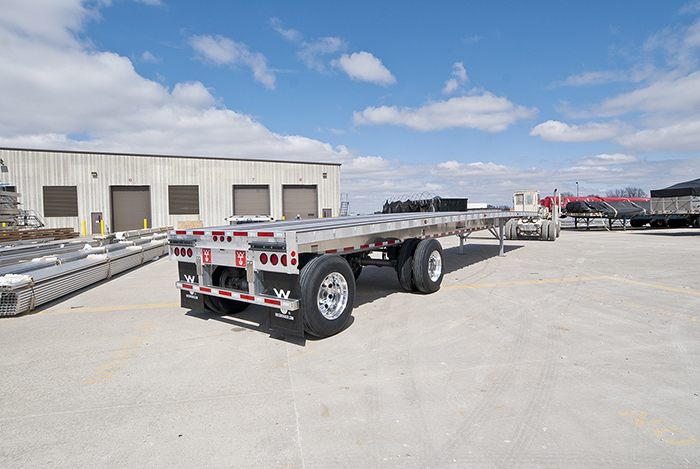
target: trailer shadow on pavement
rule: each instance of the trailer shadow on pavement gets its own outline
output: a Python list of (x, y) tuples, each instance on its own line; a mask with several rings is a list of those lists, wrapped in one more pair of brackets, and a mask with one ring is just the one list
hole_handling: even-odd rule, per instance
[[(271, 338), (285, 341), (297, 345), (304, 346), (307, 338), (312, 339), (314, 338), (305, 334), (305, 337), (298, 337), (287, 335), (281, 332), (270, 329), (268, 323), (267, 316), (267, 308), (261, 306), (253, 305), (241, 312), (231, 315), (223, 315), (212, 312), (203, 312), (190, 310), (184, 315), (207, 321), (212, 320), (233, 326), (231, 332), (242, 332), (247, 330), (267, 334)], [(347, 328), (352, 322), (352, 318), (346, 327)]]
[[(190, 310), (185, 315), (207, 321), (217, 321), (232, 326), (231, 332), (253, 331), (269, 335), (271, 338), (291, 343), (297, 345), (304, 346), (307, 340), (313, 341), (321, 340), (306, 333), (304, 337), (295, 337), (270, 329), (267, 322), (268, 315), (265, 307), (253, 305), (243, 311), (234, 315), (222, 315), (212, 312), (202, 312)], [(398, 281), (396, 272), (393, 268), (381, 267), (365, 267), (356, 282), (356, 290), (354, 308), (382, 299), (394, 294), (421, 295), (421, 293), (410, 293), (403, 290)], [(500, 248), (498, 244), (490, 243), (469, 243), (464, 246), (464, 254), (459, 255), (459, 247), (451, 247), (443, 250), (443, 274), (447, 275), (460, 270), (499, 256)], [(507, 245), (503, 247), (505, 255), (519, 249), (524, 245)], [(351, 327), (355, 316), (351, 316), (343, 331)]]
[[(356, 293), (354, 306), (358, 307), (367, 304), (396, 293), (421, 295), (421, 293), (410, 293), (403, 290), (398, 281), (396, 272), (393, 268), (381, 267), (365, 267), (356, 284)], [(498, 244), (490, 243), (469, 243), (464, 246), (464, 254), (459, 254), (459, 247), (451, 247), (443, 250), (443, 275), (448, 275), (462, 269), (499, 256), (500, 248)], [(525, 245), (504, 245), (504, 253), (507, 254), (523, 247)]]

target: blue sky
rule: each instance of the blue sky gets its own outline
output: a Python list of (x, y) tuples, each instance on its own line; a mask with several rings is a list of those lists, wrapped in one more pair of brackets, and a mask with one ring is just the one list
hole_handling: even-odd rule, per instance
[(349, 194), (353, 212), (380, 210), (383, 200), (422, 193), (451, 197), (467, 197), (473, 202), (509, 204), (513, 190), (534, 188), (548, 194), (555, 189), (588, 194), (635, 185), (647, 191), (700, 176), (700, 1), (482, 2), (375, 2), (279, 1), (247, 2), (144, 0), (4, 0), (0, 5), (0, 145), (15, 147), (341, 162), (341, 191)]

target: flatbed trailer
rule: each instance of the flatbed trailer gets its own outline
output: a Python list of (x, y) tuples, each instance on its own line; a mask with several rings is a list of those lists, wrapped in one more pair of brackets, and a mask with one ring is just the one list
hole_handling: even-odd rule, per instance
[[(443, 276), (443, 252), (437, 238), (455, 235), (460, 237), (460, 253), (467, 236), (473, 231), (489, 229), (500, 239), (500, 255), (503, 255), (504, 226), (507, 220), (537, 215), (531, 211), (487, 211), (407, 213), (286, 221), (177, 230), (169, 231), (169, 257), (178, 262), (179, 279), (175, 286), (181, 290), (181, 306), (196, 311), (210, 310), (220, 314), (235, 314), (253, 303), (268, 307), (268, 326), (270, 330), (302, 337), (305, 332), (318, 337), (327, 337), (342, 330), (349, 319), (354, 303), (355, 281), (365, 265), (394, 267), (403, 290), (431, 293), (439, 289)], [(372, 252), (381, 252), (381, 258), (369, 257)]]

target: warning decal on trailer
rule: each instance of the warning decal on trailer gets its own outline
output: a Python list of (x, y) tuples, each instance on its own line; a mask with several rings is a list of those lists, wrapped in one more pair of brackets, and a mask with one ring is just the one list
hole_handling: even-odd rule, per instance
[(246, 252), (237, 250), (235, 252), (235, 266), (238, 267), (246, 267)]
[(207, 264), (211, 264), (211, 249), (207, 248), (203, 248), (202, 251), (202, 263)]

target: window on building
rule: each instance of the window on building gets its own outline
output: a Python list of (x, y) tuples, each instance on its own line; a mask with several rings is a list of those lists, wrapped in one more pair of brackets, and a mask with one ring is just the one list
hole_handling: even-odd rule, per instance
[(199, 190), (197, 185), (170, 185), (168, 188), (169, 210), (169, 215), (199, 215)]
[(78, 217), (78, 207), (77, 186), (43, 186), (43, 208), (45, 217)]

